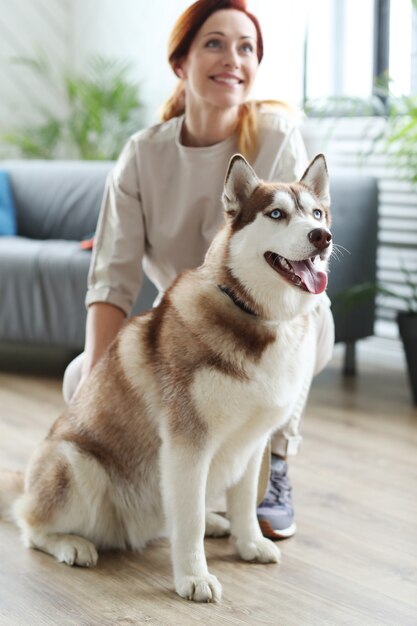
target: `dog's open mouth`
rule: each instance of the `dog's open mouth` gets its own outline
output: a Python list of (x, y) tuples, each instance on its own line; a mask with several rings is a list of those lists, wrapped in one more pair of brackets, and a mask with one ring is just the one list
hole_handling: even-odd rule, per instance
[(271, 251), (267, 251), (264, 256), (269, 265), (281, 276), (296, 287), (313, 294), (320, 294), (326, 289), (327, 283), (327, 274), (315, 267), (315, 256), (302, 261), (291, 261)]

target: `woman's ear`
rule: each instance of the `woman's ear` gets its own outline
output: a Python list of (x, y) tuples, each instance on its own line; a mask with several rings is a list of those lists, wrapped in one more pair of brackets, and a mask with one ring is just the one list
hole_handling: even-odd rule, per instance
[(186, 78), (186, 73), (184, 67), (185, 64), (184, 61), (179, 61), (175, 64), (174, 69), (174, 71), (177, 77), (183, 80), (187, 79)]

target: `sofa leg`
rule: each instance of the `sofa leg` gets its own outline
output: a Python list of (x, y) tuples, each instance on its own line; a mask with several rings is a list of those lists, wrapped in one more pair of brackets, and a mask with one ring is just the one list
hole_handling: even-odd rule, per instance
[(347, 341), (345, 347), (345, 352), (344, 365), (343, 372), (345, 376), (355, 376), (357, 371), (356, 368), (356, 341)]

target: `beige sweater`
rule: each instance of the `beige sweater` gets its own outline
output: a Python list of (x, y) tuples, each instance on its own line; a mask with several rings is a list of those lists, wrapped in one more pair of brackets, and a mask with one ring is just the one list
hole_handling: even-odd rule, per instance
[[(183, 146), (180, 141), (183, 116), (137, 133), (130, 138), (108, 180), (100, 215), (90, 271), (86, 303), (107, 302), (116, 305), (129, 314), (139, 292), (142, 279), (142, 267), (161, 293), (166, 290), (181, 270), (200, 266), (208, 247), (223, 221), (221, 198), (224, 179), (230, 158), (237, 150), (235, 136), (211, 147), (193, 148)], [(306, 152), (300, 133), (292, 119), (279, 112), (264, 111), (259, 114), (259, 150), (253, 166), (258, 176), (267, 181), (291, 182), (301, 176), (307, 164)]]

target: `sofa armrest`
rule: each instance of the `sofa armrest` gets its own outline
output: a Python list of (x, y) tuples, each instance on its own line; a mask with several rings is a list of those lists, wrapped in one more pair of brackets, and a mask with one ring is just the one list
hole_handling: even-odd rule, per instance
[[(333, 240), (336, 245), (330, 265), (328, 294), (331, 298), (346, 289), (367, 282), (376, 283), (376, 267), (378, 220), (378, 190), (377, 181), (374, 177), (336, 174), (331, 176), (332, 224)], [(371, 297), (348, 311), (337, 305), (333, 308), (336, 330), (336, 340), (350, 343), (373, 334), (375, 317), (375, 298)]]

